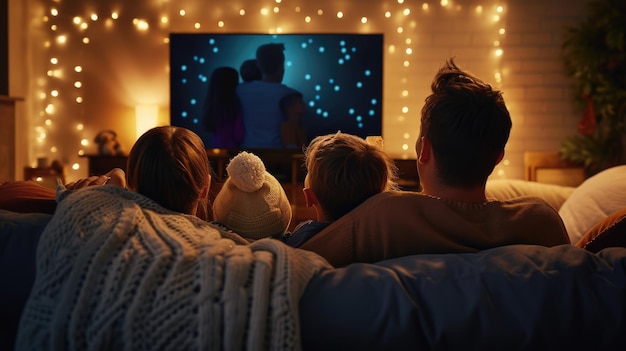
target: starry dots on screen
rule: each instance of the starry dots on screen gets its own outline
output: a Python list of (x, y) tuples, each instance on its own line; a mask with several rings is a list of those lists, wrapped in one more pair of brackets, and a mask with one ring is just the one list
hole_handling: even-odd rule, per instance
[(253, 58), (258, 45), (270, 42), (276, 42), (285, 44), (285, 72), (283, 83), (303, 93), (309, 116), (307, 130), (318, 128), (313, 134), (324, 134), (339, 130), (359, 135), (382, 135), (382, 35), (378, 43), (359, 35), (290, 34), (280, 35), (248, 34), (195, 34), (186, 36), (180, 35), (179, 41), (172, 40), (170, 58), (176, 61), (176, 65), (172, 65), (171, 79), (171, 112), (172, 120), (179, 118), (195, 125), (201, 124), (202, 109), (211, 71), (218, 66), (238, 67), (244, 60)]

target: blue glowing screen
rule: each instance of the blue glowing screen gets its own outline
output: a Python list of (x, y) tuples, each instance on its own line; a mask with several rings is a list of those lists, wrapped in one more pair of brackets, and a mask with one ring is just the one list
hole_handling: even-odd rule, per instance
[(201, 136), (207, 147), (212, 147), (212, 135), (202, 127), (202, 110), (210, 75), (214, 68), (228, 66), (238, 69), (243, 61), (254, 58), (257, 47), (267, 43), (283, 43), (285, 47), (285, 72), (283, 83), (303, 93), (307, 111), (302, 121), (309, 140), (318, 135), (340, 131), (365, 137), (371, 135), (382, 135), (382, 116), (383, 34), (221, 34), (199, 33), (171, 33), (170, 38), (170, 124), (191, 129)]

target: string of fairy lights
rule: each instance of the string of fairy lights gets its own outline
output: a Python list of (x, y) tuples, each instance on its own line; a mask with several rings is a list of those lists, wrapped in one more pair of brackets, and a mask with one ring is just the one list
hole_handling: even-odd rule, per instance
[[(43, 25), (44, 47), (48, 56), (45, 71), (36, 81), (39, 98), (34, 108), (37, 114), (31, 118), (32, 135), (35, 141), (31, 151), (38, 156), (43, 155), (66, 160), (70, 171), (78, 175), (82, 174), (79, 157), (85, 154), (94, 135), (84, 112), (83, 104), (89, 103), (89, 97), (85, 96), (84, 75), (89, 68), (88, 63), (78, 63), (75, 57), (69, 58), (72, 52), (63, 50), (69, 43), (83, 45), (105, 45), (90, 28), (100, 26), (111, 28), (120, 25), (124, 21), (130, 21), (135, 30), (159, 37), (165, 50), (169, 42), (169, 33), (173, 31), (228, 32), (237, 28), (235, 24), (244, 21), (255, 24), (258, 33), (293, 33), (304, 30), (303, 25), (321, 23), (328, 27), (333, 27), (335, 21), (350, 21), (354, 32), (383, 33), (386, 37), (384, 61), (397, 63), (405, 72), (410, 73), (413, 55), (419, 50), (419, 44), (415, 37), (415, 28), (423, 16), (432, 16), (435, 10), (461, 13), (474, 16), (487, 25), (493, 39), (488, 59), (494, 62), (492, 81), (501, 86), (503, 80), (500, 59), (504, 55), (502, 44), (506, 31), (504, 24), (505, 6), (499, 4), (485, 5), (466, 5), (449, 0), (431, 1), (390, 0), (377, 2), (378, 11), (362, 10), (369, 13), (355, 14), (359, 10), (342, 3), (347, 9), (338, 9), (337, 2), (323, 1), (319, 4), (311, 4), (305, 1), (277, 0), (262, 2), (241, 0), (238, 4), (224, 0), (224, 6), (215, 6), (219, 11), (217, 20), (211, 15), (205, 20), (199, 20), (193, 15), (201, 4), (201, 0), (175, 1), (167, 0), (145, 1), (145, 16), (129, 16), (113, 2), (107, 5), (98, 4), (99, 10), (88, 11), (83, 5), (83, 13), (72, 13), (78, 6), (70, 6), (69, 0), (49, 0), (46, 8), (39, 20)], [(403, 127), (407, 122), (407, 113), (419, 109), (405, 78), (397, 82), (385, 83), (384, 90), (387, 97), (400, 102), (385, 106), (385, 113), (402, 132), (395, 137), (400, 139), (399, 150), (386, 150), (407, 156), (413, 150), (416, 129)], [(76, 142), (74, 150), (61, 150), (60, 141), (49, 137), (51, 130), (67, 124), (62, 116), (78, 116), (78, 120), (71, 122)], [(272, 17), (280, 15), (280, 21), (271, 21)], [(110, 10), (102, 10), (105, 6), (110, 6)], [(346, 28), (346, 23), (342, 23), (341, 28)], [(386, 143), (386, 148), (392, 143)]]

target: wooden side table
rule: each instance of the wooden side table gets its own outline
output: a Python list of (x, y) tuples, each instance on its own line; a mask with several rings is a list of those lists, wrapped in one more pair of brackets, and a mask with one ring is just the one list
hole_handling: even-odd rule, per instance
[(225, 180), (224, 176), (227, 163), (231, 157), (228, 149), (212, 148), (214, 149), (208, 149), (206, 150), (209, 160), (211, 167), (215, 171), (217, 179), (216, 180), (221, 182)]
[(17, 101), (21, 101), (24, 99), (0, 95), (0, 176), (0, 180), (15, 180), (16, 164), (16, 116), (15, 114), (16, 110), (15, 106)]
[(125, 171), (128, 157), (124, 155), (120, 156), (108, 156), (91, 154), (82, 156), (88, 158), (88, 172), (89, 176), (97, 176), (102, 175), (108, 172), (114, 168), (119, 168)]
[(562, 160), (558, 152), (524, 152), (525, 180), (566, 186), (571, 186), (575, 187), (581, 184), (586, 178), (584, 167), (572, 164), (566, 161)]
[[(119, 168), (126, 171), (128, 156), (125, 155), (121, 156), (109, 156), (94, 154), (88, 154), (81, 157), (88, 157), (88, 172), (89, 176), (96, 175), (102, 175), (114, 168)], [(218, 180), (224, 180), (225, 168), (226, 163), (229, 159), (229, 155), (228, 150), (222, 149), (207, 149), (207, 155), (212, 166), (215, 170)]]
[(66, 183), (65, 173), (63, 168), (53, 167), (30, 167), (26, 166), (23, 170), (23, 174), (24, 180), (33, 180), (45, 186), (50, 188), (55, 189), (57, 184), (57, 178), (59, 178), (63, 184), (67, 184)]

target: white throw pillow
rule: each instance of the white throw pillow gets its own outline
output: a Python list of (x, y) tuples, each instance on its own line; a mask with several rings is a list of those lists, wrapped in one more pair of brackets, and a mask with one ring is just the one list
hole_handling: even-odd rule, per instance
[(487, 198), (503, 201), (522, 196), (535, 196), (543, 199), (557, 211), (559, 211), (560, 207), (564, 204), (566, 200), (573, 192), (576, 188), (573, 187), (542, 183), (531, 181), (512, 179), (496, 179), (492, 180), (488, 180), (486, 184), (486, 194)]
[(575, 189), (559, 210), (559, 213), (563, 220), (572, 244), (576, 244), (586, 232), (590, 230), (593, 226), (604, 219), (612, 213), (622, 208), (626, 207), (626, 165), (609, 168), (585, 180), (580, 186)]

